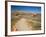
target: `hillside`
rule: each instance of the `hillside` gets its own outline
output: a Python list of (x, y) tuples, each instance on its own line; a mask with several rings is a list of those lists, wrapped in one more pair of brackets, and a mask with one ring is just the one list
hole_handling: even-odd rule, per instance
[[(26, 22), (27, 22), (28, 27), (30, 30), (41, 30), (41, 14), (33, 13), (31, 11), (29, 14), (28, 12), (24, 12), (24, 11), (18, 11), (11, 13), (11, 24), (12, 26), (11, 27), (12, 29), (11, 30), (14, 31), (14, 29), (15, 29), (19, 31), (18, 27), (20, 28), (19, 24), (20, 25), (18, 22), (18, 21), (20, 21), (21, 19), (23, 19), (23, 18), (26, 19)], [(23, 31), (22, 29), (20, 29), (20, 32), (21, 30)], [(14, 26), (16, 27), (13, 29)], [(26, 28), (25, 28), (25, 31), (26, 31)], [(17, 22), (18, 24), (16, 24)], [(32, 27), (31, 29), (30, 27)], [(26, 26), (25, 24), (24, 24)], [(23, 21), (24, 22), (24, 21)], [(22, 25), (21, 25), (22, 26)], [(18, 26), (18, 27), (17, 26)]]

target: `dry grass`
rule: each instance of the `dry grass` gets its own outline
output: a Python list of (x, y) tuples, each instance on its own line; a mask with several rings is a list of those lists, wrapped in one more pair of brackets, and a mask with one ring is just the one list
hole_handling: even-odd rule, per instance
[[(11, 16), (15, 17), (11, 19), (11, 28), (13, 28), (14, 25), (15, 27), (16, 22), (22, 18), (26, 18), (27, 20), (27, 24), (28, 22), (29, 27), (32, 26), (32, 30), (41, 30), (41, 17), (42, 16), (38, 15), (35, 17), (32, 16), (28, 14), (17, 14), (17, 16), (13, 16), (13, 15)], [(15, 13), (14, 15), (16, 15)], [(11, 30), (12, 30), (13, 29), (11, 29)]]

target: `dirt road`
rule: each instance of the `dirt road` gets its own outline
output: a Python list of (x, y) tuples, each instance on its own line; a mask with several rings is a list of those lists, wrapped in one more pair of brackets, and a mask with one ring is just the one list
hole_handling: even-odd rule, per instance
[(15, 25), (18, 31), (25, 31), (30, 30), (32, 29), (28, 26), (27, 19), (25, 18), (21, 18)]

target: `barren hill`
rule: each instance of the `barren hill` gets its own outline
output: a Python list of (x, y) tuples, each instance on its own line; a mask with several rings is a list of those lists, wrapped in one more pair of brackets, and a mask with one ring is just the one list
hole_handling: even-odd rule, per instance
[[(11, 29), (13, 31), (13, 26), (15, 26), (18, 31), (21, 31), (21, 30), (23, 31), (24, 30), (26, 31), (27, 28), (29, 30), (32, 27), (32, 30), (41, 30), (41, 14), (33, 13), (31, 11), (29, 14), (28, 12), (24, 12), (24, 11), (16, 11), (16, 12), (14, 12), (11, 14), (13, 16), (11, 18), (12, 29)], [(26, 26), (26, 22), (27, 22), (28, 24), (27, 23), (28, 27)], [(23, 18), (26, 20), (26, 22), (23, 20)], [(23, 27), (24, 24), (25, 26)], [(21, 28), (22, 26), (23, 28)], [(23, 21), (21, 22), (21, 21)], [(22, 19), (22, 20), (21, 20)], [(24, 23), (23, 23), (24, 22)], [(16, 24), (17, 23), (17, 24)], [(18, 28), (19, 27), (19, 28)], [(21, 28), (21, 29), (20, 28)], [(23, 29), (24, 28), (24, 29)]]

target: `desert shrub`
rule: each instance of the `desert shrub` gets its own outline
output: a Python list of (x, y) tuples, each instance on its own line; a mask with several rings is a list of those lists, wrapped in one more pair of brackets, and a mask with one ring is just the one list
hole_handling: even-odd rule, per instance
[(35, 30), (40, 30), (41, 28), (41, 24), (37, 22), (33, 22), (32, 25), (32, 29)]
[(29, 26), (31, 27), (32, 25), (32, 30), (40, 30), (41, 28), (41, 22), (30, 19), (31, 20), (27, 20)]

